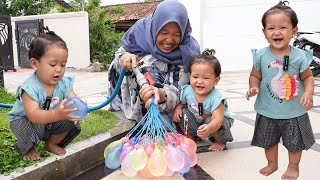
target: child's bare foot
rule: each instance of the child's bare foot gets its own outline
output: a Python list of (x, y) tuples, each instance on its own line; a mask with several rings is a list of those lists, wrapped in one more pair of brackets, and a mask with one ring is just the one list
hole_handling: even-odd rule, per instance
[(297, 166), (288, 166), (287, 171), (282, 175), (281, 179), (288, 180), (296, 180), (299, 176), (299, 167)]
[(208, 149), (208, 150), (215, 151), (220, 151), (224, 150), (225, 146), (224, 144), (223, 144), (219, 141), (215, 141)]
[(45, 149), (50, 152), (57, 155), (64, 156), (62, 155), (66, 154), (66, 150), (55, 144), (50, 143), (46, 143), (45, 145)]
[(40, 159), (40, 154), (33, 148), (35, 147), (32, 147), (27, 154), (23, 156), (23, 160), (36, 160)]
[(265, 167), (261, 169), (260, 168), (260, 172), (259, 170), (260, 174), (265, 175), (263, 176), (268, 176), (277, 170), (278, 168), (277, 164), (273, 163), (267, 163), (269, 164)]

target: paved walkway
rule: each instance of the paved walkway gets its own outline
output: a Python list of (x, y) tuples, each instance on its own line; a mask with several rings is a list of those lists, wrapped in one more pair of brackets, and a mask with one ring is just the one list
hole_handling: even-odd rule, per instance
[[(77, 71), (73, 70), (67, 70), (64, 76), (71, 76), (75, 78), (74, 85), (74, 90), (77, 95), (82, 99), (87, 102), (90, 107), (98, 105), (105, 101), (107, 97), (106, 98), (107, 76), (107, 72), (93, 72), (95, 73)], [(10, 71), (4, 72), (4, 80), (5, 88), (10, 92), (16, 93), (15, 92), (18, 86), (25, 81), (25, 79), (32, 75), (34, 71), (31, 69), (24, 69), (18, 68), (16, 72)]]
[[(253, 109), (255, 98), (248, 101), (244, 98), (248, 85), (248, 80), (249, 72), (231, 72), (229, 73), (223, 73), (221, 80), (217, 87), (222, 91), (224, 95), (228, 100), (230, 110), (233, 114), (236, 120), (232, 129), (234, 138), (234, 142), (227, 144), (228, 150), (220, 152), (206, 152), (206, 145), (197, 148), (201, 151), (198, 155), (198, 165), (194, 170), (200, 179), (231, 180), (245, 179), (252, 180), (279, 180), (281, 176), (286, 169), (288, 158), (286, 149), (281, 144), (279, 147), (279, 170), (268, 177), (264, 177), (258, 173), (259, 169), (265, 166), (266, 162), (263, 149), (250, 146), (250, 142), (252, 137), (255, 120), (255, 113)], [(309, 114), (316, 139), (316, 143), (309, 151), (304, 151), (300, 165), (300, 180), (319, 180), (320, 176), (317, 171), (320, 166), (320, 76), (315, 79), (315, 85), (314, 108), (308, 112)], [(92, 73), (68, 71), (66, 75), (75, 76), (74, 91), (82, 98), (87, 101), (89, 106), (93, 106), (101, 103), (105, 101), (105, 92), (107, 81), (106, 76), (106, 72)], [(18, 69), (16, 73), (11, 71), (4, 73), (5, 86), (9, 91), (14, 92), (18, 85), (28, 76), (32, 74), (32, 71), (27, 69)], [(105, 177), (104, 179), (126, 179), (119, 170)], [(178, 174), (172, 177), (168, 179), (192, 179), (192, 177), (185, 177)]]

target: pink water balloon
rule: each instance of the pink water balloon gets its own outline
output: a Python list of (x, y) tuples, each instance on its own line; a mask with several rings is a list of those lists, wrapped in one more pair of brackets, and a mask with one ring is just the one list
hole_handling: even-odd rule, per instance
[(190, 159), (191, 163), (191, 167), (195, 166), (197, 163), (197, 156), (195, 151), (188, 146), (182, 142), (177, 146), (186, 153)]
[(126, 147), (133, 146), (129, 143), (131, 142), (125, 142), (123, 146), (123, 149), (128, 148)]
[(197, 163), (197, 156), (196, 152), (192, 152), (189, 154), (191, 161), (191, 167), (194, 167)]
[(134, 154), (134, 150), (133, 150), (129, 152), (122, 162), (121, 166), (121, 170), (124, 175), (128, 177), (132, 177), (136, 175), (138, 172), (138, 171), (134, 169), (131, 165), (130, 160), (133, 154)]
[(170, 145), (169, 145), (162, 151), (167, 161), (167, 165), (170, 170), (174, 171), (178, 171), (183, 168), (184, 162), (184, 155), (180, 152), (176, 150), (177, 149)]
[(179, 173), (183, 173), (181, 174), (187, 173), (190, 169), (191, 165), (191, 161), (190, 158), (187, 153), (186, 153), (182, 150), (180, 148), (176, 147), (176, 149), (184, 155), (184, 164), (183, 168), (179, 170)]
[(167, 144), (174, 144), (172, 143), (176, 144), (181, 142), (176, 142), (178, 141), (177, 136), (177, 134), (172, 132), (168, 132), (164, 134), (164, 138), (166, 139)]
[(165, 176), (172, 176), (174, 173), (174, 171), (173, 171), (168, 168), (167, 168), (166, 172), (162, 175)]
[(125, 148), (124, 147), (120, 155), (120, 164), (122, 164), (123, 160), (127, 155), (128, 153), (134, 149), (134, 147), (133, 146), (129, 146)]
[(175, 141), (177, 142), (174, 144), (178, 145), (182, 142), (184, 141), (185, 136), (184, 136), (180, 134), (176, 134)]
[(144, 148), (145, 151), (148, 157), (150, 157), (150, 156), (152, 153), (154, 149), (154, 145), (150, 144), (147, 144)]
[(125, 136), (124, 138), (123, 136), (123, 141), (124, 143), (129, 142), (130, 138), (129, 140), (129, 136)]
[(183, 143), (188, 146), (191, 150), (191, 151), (196, 152), (197, 148), (197, 147), (196, 143), (191, 139), (186, 137), (183, 139)]
[(151, 173), (148, 167), (149, 166), (145, 166), (142, 170), (139, 171), (143, 177), (149, 177), (147, 178), (154, 177)]

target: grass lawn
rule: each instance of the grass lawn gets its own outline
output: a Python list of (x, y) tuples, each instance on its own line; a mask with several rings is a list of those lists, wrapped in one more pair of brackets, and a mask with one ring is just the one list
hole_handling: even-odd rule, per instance
[[(42, 161), (51, 154), (43, 149), (44, 143), (42, 143), (35, 149), (41, 154), (41, 159), (37, 161), (24, 161), (20, 155), (15, 151), (14, 146), (16, 139), (14, 135), (11, 131), (9, 126), (9, 122), (6, 115), (11, 109), (0, 109), (0, 174), (3, 174), (7, 175), (14, 171), (23, 171), (23, 168), (37, 163), (38, 162)], [(85, 122), (80, 121), (82, 131), (76, 139), (72, 143), (83, 140), (98, 134), (106, 132), (110, 129), (115, 126), (119, 119), (112, 113), (108, 111), (102, 110), (97, 110), (89, 113), (85, 118)], [(0, 103), (13, 104), (15, 101), (14, 95), (5, 91), (4, 89), (0, 88)]]

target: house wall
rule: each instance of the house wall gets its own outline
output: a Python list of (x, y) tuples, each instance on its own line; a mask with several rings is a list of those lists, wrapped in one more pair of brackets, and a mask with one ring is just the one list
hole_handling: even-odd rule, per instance
[[(83, 68), (90, 65), (90, 52), (89, 37), (89, 33), (88, 12), (73, 12), (69, 13), (49, 14), (43, 15), (39, 15), (16, 17), (11, 17), (12, 28), (12, 32), (15, 32), (15, 22), (18, 21), (30, 20), (43, 19), (44, 23), (44, 26), (48, 26), (49, 30), (53, 31), (58, 35), (66, 42), (68, 49), (68, 54), (69, 52), (67, 67)], [(15, 66), (18, 66), (18, 54), (15, 33), (13, 33), (13, 44), (14, 62)]]
[[(189, 17), (193, 30), (193, 35), (199, 42), (202, 50), (205, 48), (214, 48), (216, 51), (216, 55), (221, 62), (223, 71), (244, 70), (250, 70), (252, 67), (252, 61), (251, 48), (261, 48), (268, 45), (263, 35), (262, 31), (261, 18), (264, 12), (272, 6), (279, 2), (279, 0), (236, 0), (202, 0), (198, 1), (190, 0), (180, 0), (186, 7), (188, 9)], [(302, 31), (310, 30), (315, 31), (320, 31), (320, 23), (318, 23), (318, 19), (320, 19), (320, 13), (317, 13), (320, 8), (320, 0), (289, 0), (289, 6), (297, 13), (299, 20), (298, 28)]]
[(199, 0), (179, 0), (180, 2), (184, 4), (188, 12), (189, 19), (192, 29), (192, 36), (196, 39), (197, 39), (199, 43), (203, 41), (202, 26), (203, 20), (201, 11), (203, 4), (203, 0), (197, 1)]

